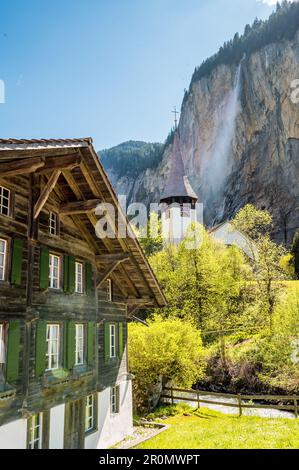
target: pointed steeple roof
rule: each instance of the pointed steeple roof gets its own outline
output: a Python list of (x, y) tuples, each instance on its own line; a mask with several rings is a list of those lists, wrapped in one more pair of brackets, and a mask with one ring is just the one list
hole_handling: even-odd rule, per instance
[(181, 152), (179, 139), (178, 132), (175, 132), (173, 145), (172, 150), (171, 166), (169, 175), (162, 195), (161, 194), (160, 202), (170, 198), (181, 197), (197, 200), (198, 198), (191, 185), (188, 178), (185, 173), (184, 165)]

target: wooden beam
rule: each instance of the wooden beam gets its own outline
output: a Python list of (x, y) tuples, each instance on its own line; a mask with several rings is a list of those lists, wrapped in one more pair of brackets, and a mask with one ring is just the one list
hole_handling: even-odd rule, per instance
[(91, 200), (79, 201), (75, 202), (63, 203), (60, 206), (60, 214), (67, 215), (76, 215), (94, 211), (97, 206), (97, 205), (101, 203), (101, 199), (93, 199)]
[(29, 174), (34, 172), (45, 165), (43, 158), (39, 157), (34, 158), (28, 158), (20, 160), (15, 160), (10, 162), (6, 162), (0, 163), (0, 176), (13, 176), (21, 174)]
[(125, 303), (128, 305), (149, 305), (154, 303), (154, 299), (152, 298), (147, 299), (145, 298), (128, 298), (124, 300), (124, 304)]
[(37, 171), (38, 174), (42, 174), (47, 173), (56, 169), (63, 170), (70, 170), (80, 165), (81, 161), (81, 156), (77, 153), (73, 154), (71, 154), (59, 156), (56, 156), (46, 157), (44, 166)]
[[(84, 195), (79, 187), (70, 171), (65, 170), (64, 172), (63, 170), (63, 175), (68, 184), (75, 195), (79, 201), (84, 199)], [(87, 217), (88, 217), (92, 225), (95, 227), (97, 220), (95, 214), (89, 213), (87, 213)], [(110, 251), (111, 243), (109, 239), (103, 239), (102, 241), (108, 250), (109, 251)]]
[(98, 255), (96, 257), (96, 261), (104, 264), (119, 261), (125, 261), (130, 259), (130, 254), (128, 253), (106, 253), (108, 254), (104, 254)]
[(113, 282), (119, 290), (125, 299), (126, 298), (128, 297), (128, 293), (126, 288), (124, 287), (124, 283), (122, 282), (120, 282), (120, 280), (114, 271), (111, 275), (111, 278)]
[(49, 179), (47, 183), (43, 189), (34, 207), (34, 219), (35, 221), (38, 217), (48, 198), (55, 186), (61, 173), (61, 170), (54, 170)]
[(97, 284), (97, 288), (100, 288), (101, 286), (105, 281), (113, 272), (119, 265), (123, 260), (117, 260), (119, 261), (115, 261), (108, 266), (100, 278)]
[(127, 307), (127, 314), (128, 318), (134, 315), (134, 313), (135, 313), (143, 307), (140, 305), (130, 305), (128, 306)]

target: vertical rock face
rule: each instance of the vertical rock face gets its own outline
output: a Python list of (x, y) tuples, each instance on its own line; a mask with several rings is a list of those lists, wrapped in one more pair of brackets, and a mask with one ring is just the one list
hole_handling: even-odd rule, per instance
[[(183, 106), (179, 128), (185, 166), (188, 174), (203, 203), (207, 224), (212, 224), (232, 217), (239, 208), (249, 202), (271, 210), (276, 220), (276, 235), (281, 241), (287, 236), (289, 242), (295, 228), (299, 227), (299, 211), (295, 209), (299, 206), (299, 103), (293, 102), (291, 85), (294, 80), (299, 78), (299, 32), (292, 42), (284, 41), (272, 44), (244, 59), (241, 67), (240, 90), (240, 106), (235, 116), (230, 116), (226, 113), (227, 103), (235, 86), (236, 67), (219, 66), (208, 77), (193, 83), (190, 93)], [(225, 160), (222, 177), (218, 176), (213, 160), (219, 134), (223, 133), (223, 126), (229, 130), (229, 116), (235, 119), (231, 142), (228, 152), (223, 146), (223, 154), (218, 162), (221, 167), (221, 158)]]
[[(271, 44), (243, 59), (241, 66), (235, 65), (230, 66), (222, 65), (215, 67), (209, 75), (193, 83), (183, 105), (178, 129), (180, 136), (181, 148), (186, 172), (204, 207), (205, 224), (211, 225), (232, 217), (239, 208), (249, 202), (271, 211), (275, 219), (275, 236), (278, 240), (290, 242), (295, 229), (299, 227), (299, 100), (294, 92), (292, 97), (292, 82), (299, 78), (299, 31), (292, 41), (283, 41)], [(165, 150), (162, 160), (158, 167), (144, 171), (135, 178), (110, 175), (118, 193), (127, 194), (129, 201), (154, 202), (158, 202), (169, 171), (172, 148), (170, 144)]]

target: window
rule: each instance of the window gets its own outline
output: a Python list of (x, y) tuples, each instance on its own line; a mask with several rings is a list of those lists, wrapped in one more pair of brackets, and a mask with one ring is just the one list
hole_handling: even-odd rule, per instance
[(116, 325), (114, 324), (110, 324), (109, 327), (110, 345), (110, 358), (115, 358), (116, 356)]
[(96, 418), (95, 414), (96, 410), (95, 403), (95, 396), (92, 394), (86, 397), (85, 421), (85, 432), (88, 432), (95, 429), (96, 425)]
[(6, 240), (0, 239), (0, 281), (6, 280), (5, 279), (6, 262), (7, 244)]
[(50, 235), (56, 236), (59, 232), (59, 228), (58, 215), (54, 212), (50, 211), (49, 216), (49, 231)]
[(181, 205), (181, 217), (190, 217), (190, 205)]
[(81, 294), (83, 293), (83, 264), (79, 262), (76, 262), (75, 265), (75, 292)]
[[(5, 325), (2, 323), (0, 323), (0, 373), (2, 371), (6, 361), (6, 354), (5, 335)], [(1, 375), (0, 378), (1, 380)]]
[(56, 255), (52, 254), (49, 254), (49, 287), (53, 289), (59, 289), (60, 287), (60, 257)]
[(112, 414), (116, 414), (119, 413), (119, 386), (113, 386), (115, 387), (111, 387), (111, 412)]
[(111, 279), (107, 279), (107, 301), (112, 301), (112, 281)]
[(46, 350), (47, 366), (46, 365), (47, 370), (53, 370), (58, 368), (59, 366), (59, 334), (60, 332), (59, 325), (53, 324), (48, 324), (47, 327), (47, 332), (46, 336), (47, 346)]
[(80, 365), (84, 363), (84, 324), (76, 324), (75, 327), (75, 365)]
[(28, 448), (31, 449), (41, 449), (42, 447), (42, 413), (37, 413), (39, 414), (33, 415), (30, 419), (29, 417), (28, 428)]
[(0, 214), (8, 216), (10, 215), (10, 192), (9, 190), (5, 188), (0, 186)]

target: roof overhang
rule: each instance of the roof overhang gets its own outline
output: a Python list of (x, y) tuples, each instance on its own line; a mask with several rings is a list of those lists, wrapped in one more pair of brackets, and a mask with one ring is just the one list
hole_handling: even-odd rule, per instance
[[(42, 174), (49, 185), (51, 176), (47, 171), (47, 162), (52, 157), (59, 157), (66, 162), (70, 162), (69, 168), (65, 165), (57, 176), (57, 193), (60, 198), (65, 215), (72, 218), (93, 248), (95, 254), (94, 261), (104, 273), (113, 267), (110, 274), (122, 292), (128, 305), (143, 307), (161, 307), (166, 305), (166, 299), (129, 222), (120, 205), (115, 192), (93, 146), (91, 138), (76, 139), (0, 139), (0, 165), (7, 163), (7, 167), (12, 162), (18, 159), (18, 165), (22, 165), (25, 159), (36, 159), (36, 166), (31, 166), (30, 172)], [(95, 214), (93, 204), (100, 201), (112, 204), (119, 220), (127, 227), (127, 234), (126, 238), (100, 239), (95, 234), (95, 225), (98, 219)], [(66, 203), (73, 204), (72, 211), (67, 213)], [(121, 259), (113, 260), (113, 255), (118, 255)], [(77, 157), (71, 165), (71, 156)]]

